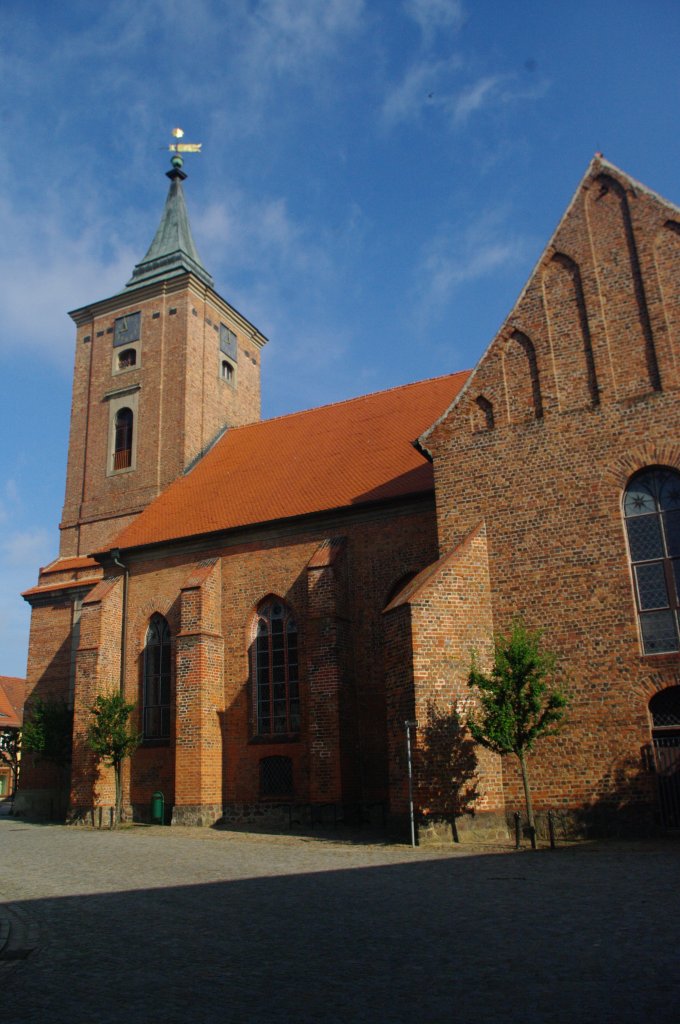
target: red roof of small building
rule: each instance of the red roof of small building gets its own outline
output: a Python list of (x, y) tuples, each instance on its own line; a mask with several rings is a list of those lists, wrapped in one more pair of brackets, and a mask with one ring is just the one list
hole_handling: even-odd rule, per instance
[(414, 440), (444, 411), (464, 384), (468, 370), (257, 423), (229, 429), (192, 470), (174, 482), (117, 536), (111, 547), (129, 548), (348, 507), (427, 492), (433, 488), (432, 467), (413, 446)]
[(0, 727), (20, 728), (23, 720), (23, 714), (26, 683), (25, 679), (14, 677), (0, 676)]
[(73, 556), (69, 557), (59, 557), (40, 570), (41, 575), (49, 574), (67, 571), (74, 571), (85, 570), (98, 567), (98, 563), (93, 559), (88, 556)]

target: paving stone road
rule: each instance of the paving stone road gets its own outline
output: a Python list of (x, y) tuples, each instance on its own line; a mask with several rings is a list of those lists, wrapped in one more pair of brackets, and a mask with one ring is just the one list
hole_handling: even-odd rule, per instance
[(11, 959), (0, 959), (0, 1021), (4, 1024), (130, 1024), (310, 1022), (400, 1022), (484, 1024), (488, 1022), (591, 1022), (675, 1024), (680, 1020), (680, 843), (670, 842), (580, 846), (536, 853), (462, 847), (433, 850), (288, 836), (269, 836), (201, 830), (133, 827), (115, 833), (32, 824), (4, 817), (0, 822), (0, 946)]

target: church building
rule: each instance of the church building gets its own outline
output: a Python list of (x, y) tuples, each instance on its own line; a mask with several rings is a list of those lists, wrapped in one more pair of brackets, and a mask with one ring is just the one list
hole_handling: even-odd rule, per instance
[(128, 816), (148, 821), (151, 797), (160, 790), (171, 824), (258, 823), (286, 826), (293, 821), (408, 820), (406, 722), (413, 723), (414, 800), (421, 833), (466, 838), (501, 834), (523, 800), (518, 765), (474, 746), (458, 724), (468, 714), (470, 652), (488, 663), (494, 633), (505, 632), (518, 614), (558, 654), (570, 697), (568, 723), (530, 756), (536, 810), (554, 810), (576, 831), (602, 827), (628, 830), (680, 824), (680, 441), (680, 211), (597, 155), (513, 309), (475, 368), (271, 420), (260, 419), (260, 376), (265, 336), (218, 293), (194, 246), (183, 195), (181, 159), (174, 157), (166, 206), (153, 242), (122, 291), (72, 312), (76, 338), (70, 442), (59, 554), (24, 596), (32, 606), (26, 716), (36, 698), (65, 700), (73, 709), (73, 760), (67, 781), (47, 763), (25, 758), (16, 810), (43, 814), (60, 799), (72, 821), (113, 803), (113, 778), (86, 747), (85, 736), (95, 696), (119, 688), (131, 703), (142, 742), (124, 767), (124, 803)]

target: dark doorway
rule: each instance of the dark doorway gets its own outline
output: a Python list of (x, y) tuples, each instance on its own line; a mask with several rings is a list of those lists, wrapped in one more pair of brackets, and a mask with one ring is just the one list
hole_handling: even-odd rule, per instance
[(656, 774), (662, 823), (665, 828), (680, 829), (680, 686), (674, 686), (661, 691), (652, 698), (649, 704), (649, 708), (652, 719), (652, 733), (654, 762)]

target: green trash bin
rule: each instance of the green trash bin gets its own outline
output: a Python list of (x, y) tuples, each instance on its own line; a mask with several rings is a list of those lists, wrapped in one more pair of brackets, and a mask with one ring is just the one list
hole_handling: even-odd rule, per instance
[(164, 796), (162, 792), (158, 791), (152, 795), (151, 802), (151, 820), (153, 824), (164, 824)]

